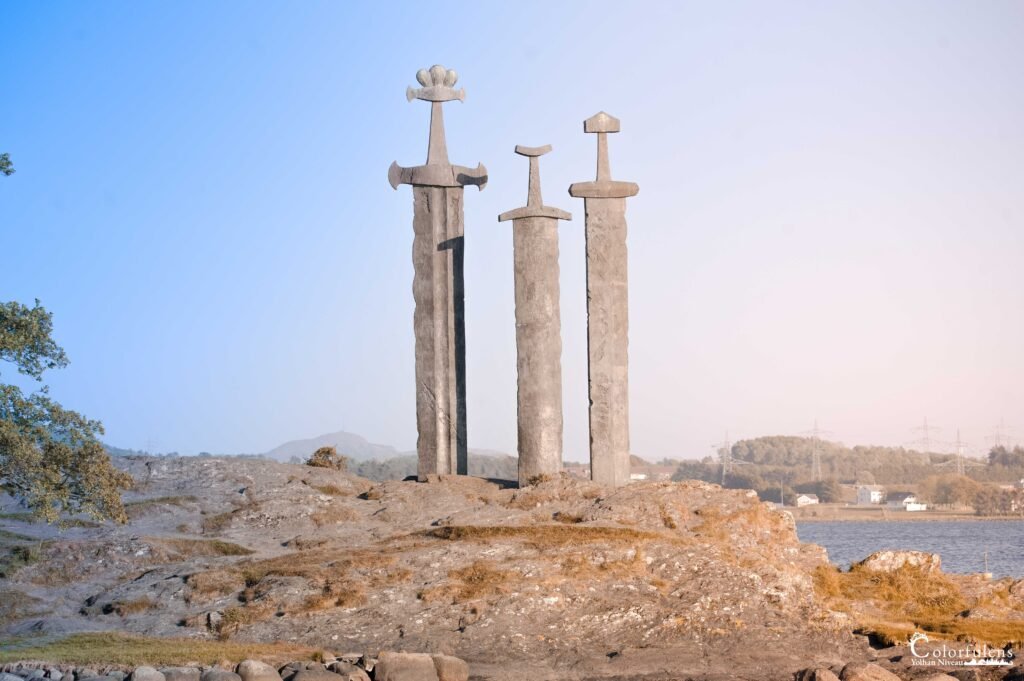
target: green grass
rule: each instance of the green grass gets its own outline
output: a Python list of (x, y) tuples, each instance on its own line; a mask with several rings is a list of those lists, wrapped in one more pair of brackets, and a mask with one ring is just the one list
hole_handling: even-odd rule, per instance
[(225, 659), (235, 662), (252, 657), (270, 663), (309, 659), (318, 651), (307, 647), (281, 643), (253, 643), (145, 637), (107, 632), (74, 634), (51, 642), (35, 643), (26, 639), (0, 640), (0, 664), (22, 660), (36, 660), (59, 664), (136, 666), (140, 665), (171, 666), (197, 662), (211, 665)]

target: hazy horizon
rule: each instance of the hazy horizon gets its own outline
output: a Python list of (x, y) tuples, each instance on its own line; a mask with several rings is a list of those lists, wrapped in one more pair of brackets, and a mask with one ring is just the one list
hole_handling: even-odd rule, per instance
[(57, 401), (104, 422), (111, 445), (153, 451), (259, 453), (291, 440), (344, 430), (403, 451), (415, 449), (410, 190), (387, 185), (390, 162), (413, 166), (425, 160), (430, 107), (404, 98), (417, 70), (438, 63), (458, 71), (467, 101), (444, 106), (451, 162), (489, 168), (487, 189), (465, 191), (468, 420), (469, 447), (516, 453), (516, 376), (511, 227), (496, 215), (526, 203), (527, 164), (513, 146), (553, 144), (540, 166), (545, 203), (574, 213), (560, 228), (565, 460), (587, 457), (586, 332), (582, 202), (567, 196), (568, 184), (594, 178), (595, 142), (581, 121), (602, 109), (622, 120), (622, 132), (609, 138), (612, 176), (641, 186), (629, 204), (631, 441), (633, 453), (646, 459), (704, 457), (724, 438), (806, 434), (817, 422), (828, 440), (907, 447), (926, 416), (936, 442), (951, 442), (959, 428), (969, 454), (984, 452), (1002, 419), (1019, 442), (1024, 432), (1024, 125), (1024, 4), (1008, 2), (670, 3), (549, 3), (420, 5), (224, 3), (6, 3), (0, 10), (7, 36), (0, 46), (0, 152), (10, 152), (17, 174), (0, 178), (0, 300), (40, 301), (54, 313), (55, 334), (73, 364), (46, 376)]

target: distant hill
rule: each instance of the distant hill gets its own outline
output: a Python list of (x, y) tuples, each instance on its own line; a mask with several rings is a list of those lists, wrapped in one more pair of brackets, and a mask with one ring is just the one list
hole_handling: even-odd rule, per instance
[(339, 431), (307, 439), (289, 441), (270, 450), (265, 455), (270, 458), (280, 461), (287, 462), (293, 457), (298, 457), (304, 460), (310, 456), (316, 449), (326, 446), (334, 446), (338, 452), (354, 461), (384, 460), (404, 455), (392, 446), (371, 443), (361, 436), (343, 431)]

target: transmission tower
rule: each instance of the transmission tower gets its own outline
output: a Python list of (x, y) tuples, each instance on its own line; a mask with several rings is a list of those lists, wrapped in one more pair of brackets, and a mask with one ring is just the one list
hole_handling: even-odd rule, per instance
[(811, 435), (812, 441), (812, 453), (811, 472), (812, 480), (816, 482), (821, 481), (823, 477), (822, 473), (821, 458), (821, 435), (831, 435), (830, 431), (824, 431), (819, 428), (817, 419), (815, 419), (813, 430), (805, 431), (803, 434)]
[(718, 454), (721, 467), (721, 483), (724, 488), (726, 479), (732, 471), (732, 467), (736, 465), (744, 465), (749, 464), (749, 462), (733, 459), (731, 453), (732, 445), (728, 430), (727, 430), (723, 441), (712, 445), (716, 450)]
[(956, 439), (953, 444), (955, 448), (955, 455), (953, 459), (936, 465), (938, 467), (950, 465), (954, 466), (957, 475), (962, 476), (966, 475), (967, 466), (980, 466), (985, 465), (980, 462), (971, 460), (964, 456), (964, 451), (967, 445), (961, 439), (960, 429), (957, 428)]
[(1001, 418), (1000, 423), (993, 427), (993, 434), (985, 439), (992, 443), (992, 447), (1006, 447), (1008, 450), (1013, 444), (1012, 436), (1013, 428), (1009, 427), (1005, 424), (1005, 420)]
[(942, 429), (928, 424), (927, 417), (924, 417), (922, 425), (912, 429), (913, 431), (921, 433), (921, 437), (908, 443), (911, 445), (918, 445), (923, 456), (924, 463), (930, 463), (929, 453), (931, 452), (934, 443), (933, 436)]

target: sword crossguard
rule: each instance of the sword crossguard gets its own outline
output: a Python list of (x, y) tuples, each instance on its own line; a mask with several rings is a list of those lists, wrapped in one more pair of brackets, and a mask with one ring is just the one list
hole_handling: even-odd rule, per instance
[(541, 217), (566, 220), (572, 220), (571, 214), (560, 209), (543, 205), (539, 174), (539, 157), (552, 151), (551, 145), (546, 145), (539, 147), (528, 147), (518, 144), (515, 148), (515, 153), (529, 158), (530, 170), (529, 168), (528, 197), (527, 206), (500, 214), (498, 218), (499, 222), (532, 217)]
[(421, 88), (408, 87), (406, 93), (408, 102), (416, 99), (431, 102), (431, 116), (427, 163), (422, 166), (407, 168), (393, 163), (388, 172), (389, 183), (396, 190), (401, 183), (418, 186), (462, 187), (466, 185), (475, 185), (481, 190), (485, 187), (488, 179), (486, 170), (481, 163), (475, 168), (451, 165), (448, 160), (442, 106), (445, 101), (465, 101), (465, 90), (461, 88), (457, 90), (453, 87), (459, 78), (457, 72), (435, 64), (429, 69), (420, 69), (415, 76)]

